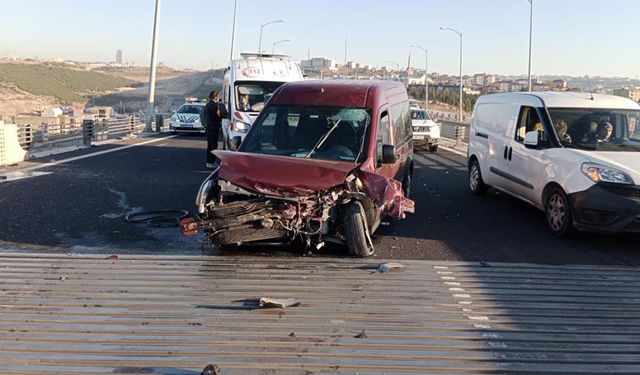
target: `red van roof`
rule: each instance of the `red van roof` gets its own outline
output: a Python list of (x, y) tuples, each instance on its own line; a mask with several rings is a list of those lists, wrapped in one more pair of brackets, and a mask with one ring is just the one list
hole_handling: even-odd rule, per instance
[(396, 90), (401, 89), (404, 93), (404, 86), (399, 82), (352, 80), (336, 80), (326, 81), (313, 80), (309, 81), (299, 81), (287, 83), (282, 86), (271, 99), (271, 104), (282, 105), (307, 105), (330, 106), (343, 106), (348, 107), (363, 108), (367, 107), (367, 101), (388, 91), (393, 91), (393, 95), (397, 94)]

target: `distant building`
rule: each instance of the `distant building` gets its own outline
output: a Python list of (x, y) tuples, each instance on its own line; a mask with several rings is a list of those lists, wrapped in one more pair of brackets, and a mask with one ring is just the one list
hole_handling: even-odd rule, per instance
[(499, 92), (510, 92), (512, 87), (512, 82), (508, 80), (502, 80), (495, 83), (499, 90)]
[(123, 64), (123, 55), (122, 50), (118, 49), (117, 51), (116, 49), (116, 56), (115, 60), (116, 64), (121, 65)]
[(319, 71), (322, 70), (331, 70), (336, 69), (336, 65), (334, 60), (321, 57), (317, 58), (313, 58), (306, 60), (301, 60), (301, 65), (302, 69)]
[(483, 73), (479, 74), (474, 74), (471, 80), (470, 84), (477, 86), (485, 86), (490, 85), (495, 83), (497, 79), (495, 75), (491, 75)]
[(613, 92), (614, 95), (632, 99), (633, 100), (637, 102), (640, 102), (640, 89), (636, 88), (635, 89), (627, 88), (623, 88), (619, 89), (615, 89)]

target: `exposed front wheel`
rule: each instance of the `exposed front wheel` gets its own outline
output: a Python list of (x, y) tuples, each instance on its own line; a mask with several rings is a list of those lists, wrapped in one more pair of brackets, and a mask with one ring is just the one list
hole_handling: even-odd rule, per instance
[(374, 254), (374, 248), (371, 241), (366, 223), (366, 217), (362, 205), (358, 202), (353, 202), (345, 209), (343, 219), (343, 228), (350, 254), (359, 257), (368, 257)]
[(562, 189), (558, 187), (553, 187), (549, 192), (545, 204), (545, 213), (547, 226), (554, 236), (561, 238), (570, 235), (574, 230), (572, 213), (569, 201), (566, 195)]
[(484, 183), (478, 161), (473, 159), (469, 166), (469, 184), (470, 192), (475, 195), (485, 195), (489, 187)]

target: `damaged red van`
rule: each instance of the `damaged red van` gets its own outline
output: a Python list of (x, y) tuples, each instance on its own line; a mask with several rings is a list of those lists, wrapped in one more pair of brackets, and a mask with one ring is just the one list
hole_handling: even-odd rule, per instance
[(356, 81), (302, 81), (283, 84), (274, 94), (256, 120), (237, 151), (214, 151), (221, 164), (202, 184), (196, 198), (198, 217), (181, 221), (182, 234), (191, 235), (203, 228), (212, 244), (224, 246), (261, 242), (278, 242), (287, 243), (299, 240), (311, 249), (319, 249), (327, 240), (346, 244), (352, 255), (363, 257), (373, 255), (374, 248), (370, 235), (377, 229), (385, 215), (401, 218), (414, 211), (414, 202), (409, 199), (413, 166), (412, 130), (408, 96), (403, 85), (396, 82)]

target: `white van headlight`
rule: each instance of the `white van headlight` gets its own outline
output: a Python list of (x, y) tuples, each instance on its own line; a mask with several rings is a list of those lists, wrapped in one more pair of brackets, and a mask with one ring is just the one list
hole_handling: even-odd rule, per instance
[(609, 183), (613, 183), (634, 185), (633, 179), (627, 174), (617, 169), (602, 165), (594, 163), (583, 163), (581, 169), (583, 174), (589, 178), (596, 183), (602, 182)]
[(250, 126), (249, 124), (243, 122), (237, 121), (234, 125), (234, 130), (238, 132), (245, 133), (249, 130)]

